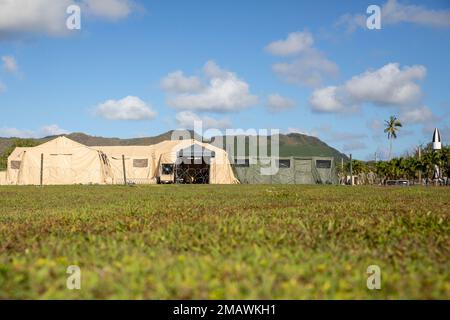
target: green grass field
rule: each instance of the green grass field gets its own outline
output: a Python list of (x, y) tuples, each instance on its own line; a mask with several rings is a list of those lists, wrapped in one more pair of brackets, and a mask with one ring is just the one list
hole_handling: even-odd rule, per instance
[[(354, 299), (450, 298), (450, 229), (449, 225), (450, 193), (449, 188), (400, 188), (284, 185), (278, 186), (235, 185), (223, 186), (157, 186), (132, 187), (114, 186), (17, 187), (0, 187), (0, 299), (18, 298), (67, 299), (89, 298), (200, 299)], [(67, 290), (66, 285), (66, 267), (77, 264), (81, 269), (81, 290)], [(366, 268), (374, 264), (381, 267), (382, 290), (368, 290)]]

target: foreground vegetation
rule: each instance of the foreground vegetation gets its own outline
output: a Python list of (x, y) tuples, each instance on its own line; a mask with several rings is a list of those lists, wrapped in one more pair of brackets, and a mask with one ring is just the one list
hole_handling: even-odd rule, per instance
[[(401, 188), (318, 186), (270, 186), (232, 185), (228, 186), (144, 186), (134, 187), (112, 186), (22, 187), (0, 187), (0, 299), (19, 298), (97, 298), (202, 299), (267, 298), (284, 299), (323, 298), (327, 299), (352, 298), (370, 299), (389, 298), (450, 298), (449, 225), (450, 192), (447, 187), (425, 188)], [(382, 290), (368, 290), (366, 286), (366, 268), (374, 264), (380, 266), (382, 274)], [(81, 290), (67, 290), (66, 285), (66, 267), (77, 264), (82, 270)]]

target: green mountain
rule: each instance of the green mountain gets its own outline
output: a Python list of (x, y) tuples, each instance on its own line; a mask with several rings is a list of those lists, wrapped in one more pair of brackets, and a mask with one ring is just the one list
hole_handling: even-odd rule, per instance
[[(331, 147), (319, 139), (314, 137), (297, 133), (292, 133), (279, 135), (280, 148), (279, 152), (281, 157), (288, 156), (329, 156), (334, 157), (339, 162), (341, 158), (348, 159), (346, 155)], [(146, 137), (125, 139), (117, 138), (108, 138), (88, 135), (83, 133), (73, 133), (65, 135), (68, 138), (88, 146), (141, 145), (149, 145), (158, 143), (165, 140), (169, 140), (176, 131), (172, 130), (153, 137)], [(5, 151), (10, 151), (12, 144), (25, 140), (14, 138), (0, 138), (0, 154), (3, 159), (6, 157)], [(39, 144), (46, 142), (58, 136), (48, 136), (48, 137), (37, 139), (26, 139), (27, 143), (32, 142)], [(226, 144), (230, 144), (232, 138), (236, 149), (237, 143), (237, 136), (227, 136), (222, 138)], [(244, 137), (246, 145), (246, 156), (248, 152), (249, 137)], [(218, 138), (214, 137), (210, 139), (203, 139), (206, 142), (212, 142)], [(4, 161), (0, 161), (0, 170), (4, 169)], [(195, 135), (196, 140), (202, 140), (196, 133)], [(268, 137), (269, 145), (270, 146), (270, 137)], [(191, 136), (195, 134), (190, 131)], [(268, 153), (270, 154), (270, 147)]]

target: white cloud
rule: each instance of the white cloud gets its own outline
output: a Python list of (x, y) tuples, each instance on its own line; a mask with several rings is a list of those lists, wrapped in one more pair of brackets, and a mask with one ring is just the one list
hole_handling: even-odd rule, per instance
[[(208, 83), (203, 84), (201, 89), (196, 87), (193, 90), (181, 93), (172, 92), (168, 90), (167, 104), (177, 109), (184, 110), (222, 112), (235, 112), (251, 106), (257, 103), (258, 98), (250, 93), (249, 86), (246, 82), (238, 78), (235, 73), (221, 69), (214, 61), (208, 61), (203, 68), (204, 75)], [(185, 76), (182, 80), (186, 80)]]
[(312, 134), (306, 131), (301, 130), (300, 128), (292, 127), (288, 127), (287, 132), (287, 134), (293, 133), (306, 135), (310, 136), (314, 136)]
[(194, 128), (194, 122), (202, 121), (202, 127), (205, 129), (213, 128), (222, 129), (231, 127), (231, 122), (227, 119), (216, 120), (216, 119), (206, 116), (199, 116), (193, 112), (189, 111), (182, 111), (176, 114), (176, 119), (179, 126), (185, 129), (190, 129)]
[(286, 98), (278, 94), (272, 94), (268, 96), (267, 101), (267, 106), (269, 111), (272, 112), (278, 112), (283, 111), (294, 108), (296, 104), (292, 99)]
[(385, 105), (404, 105), (416, 102), (422, 96), (421, 87), (414, 82), (423, 79), (426, 75), (426, 67), (418, 65), (411, 67), (407, 66), (401, 69), (398, 63), (390, 63), (375, 71), (368, 71), (360, 75), (354, 77), (345, 83), (345, 90), (347, 94), (351, 96), (354, 101), (361, 103), (368, 101), (378, 104)]
[(295, 56), (292, 60), (283, 62), (276, 63), (272, 67), (273, 72), (282, 80), (288, 83), (292, 84), (312, 87), (316, 87), (322, 84), (323, 81), (326, 77), (338, 75), (339, 70), (338, 66), (333, 62), (329, 60), (318, 50), (313, 47), (314, 40), (311, 33), (306, 32), (297, 32), (289, 34), (286, 40), (280, 40), (273, 42), (266, 47), (266, 51), (272, 54), (282, 56)]
[(156, 112), (152, 108), (152, 106), (147, 104), (139, 98), (134, 96), (128, 96), (124, 98), (119, 100), (108, 100), (104, 102), (99, 104), (95, 109), (95, 114), (109, 120), (140, 120), (151, 119), (156, 116)]
[(6, 91), (6, 87), (0, 80), (0, 93), (5, 92)]
[(78, 4), (81, 8), (82, 16), (86, 15), (95, 18), (114, 20), (127, 17), (134, 8), (134, 2), (127, 0), (82, 0), (78, 1), (68, 0), (60, 0), (56, 1), (52, 0), (2, 0), (0, 3), (0, 39), (26, 34), (43, 34), (53, 36), (64, 36), (70, 33), (66, 26), (66, 20), (68, 16), (66, 12), (67, 7), (73, 4)]
[(3, 65), (3, 70), (10, 73), (16, 73), (18, 70), (18, 65), (16, 60), (15, 57), (11, 56), (2, 56), (1, 58)]
[(310, 32), (304, 31), (306, 32), (294, 32), (289, 34), (285, 40), (278, 40), (273, 42), (266, 46), (265, 50), (270, 53), (274, 55), (285, 56), (295, 55), (304, 51), (312, 47), (314, 42), (313, 37)]
[(324, 57), (323, 54), (316, 50), (310, 50), (301, 56), (289, 62), (275, 63), (272, 68), (279, 78), (288, 83), (313, 87), (321, 85), (325, 78), (330, 76), (334, 77), (338, 74), (339, 70), (338, 66), (333, 62)]
[(171, 73), (170, 73), (165, 77), (161, 80), (161, 86), (163, 90), (170, 92), (177, 93), (196, 92), (200, 91), (203, 87), (201, 80), (197, 77), (193, 76), (189, 77), (184, 76), (183, 71), (176, 71)]
[(87, 13), (93, 16), (114, 20), (121, 19), (127, 17), (132, 11), (135, 5), (133, 1), (129, 0), (83, 0), (82, 3), (83, 7), (82, 10), (85, 9)]
[(310, 97), (310, 103), (314, 111), (335, 113), (342, 112), (352, 112), (358, 109), (363, 103), (372, 103), (376, 105), (384, 105), (405, 107), (409, 105), (417, 105), (420, 101), (422, 94), (421, 87), (415, 82), (424, 78), (426, 74), (426, 68), (420, 65), (400, 68), (398, 63), (390, 63), (375, 71), (368, 71), (362, 74), (355, 76), (340, 86), (331, 86), (315, 90)]
[(3, 137), (30, 138), (40, 138), (48, 136), (66, 134), (71, 133), (66, 130), (59, 127), (58, 125), (53, 124), (51, 125), (44, 126), (37, 130), (18, 129), (16, 128), (6, 127), (0, 128), (0, 136)]
[(408, 110), (404, 110), (400, 116), (399, 119), (405, 123), (426, 123), (435, 120), (435, 117), (433, 113), (428, 107), (424, 106), (422, 107)]
[(337, 86), (330, 86), (323, 88), (314, 90), (309, 100), (310, 103), (314, 111), (321, 112), (331, 113), (338, 112), (342, 112), (346, 111), (346, 107), (340, 100), (337, 96)]
[[(450, 9), (436, 10), (428, 9), (422, 6), (403, 4), (395, 0), (389, 0), (381, 7), (381, 20), (382, 26), (391, 25), (402, 23), (410, 23), (432, 27), (441, 27), (446, 28), (450, 27)], [(353, 31), (357, 28), (366, 28), (366, 22), (367, 16), (360, 14), (345, 14), (338, 20), (337, 25), (346, 25), (349, 31)]]
[(61, 128), (57, 125), (55, 124), (51, 124), (53, 125), (48, 125), (41, 128), (39, 132), (42, 136), (49, 136), (67, 134), (71, 132)]

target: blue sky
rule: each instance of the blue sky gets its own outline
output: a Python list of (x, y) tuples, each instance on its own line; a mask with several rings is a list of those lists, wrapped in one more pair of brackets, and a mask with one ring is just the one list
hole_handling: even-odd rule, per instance
[[(421, 143), (429, 143), (434, 127), (439, 127), (445, 144), (450, 138), (450, 62), (450, 4), (446, 1), (334, 1), (194, 1), (61, 0), (56, 6), (55, 1), (39, 0), (32, 2), (9, 0), (0, 4), (0, 136), (36, 137), (54, 133), (77, 132), (113, 137), (132, 137), (156, 135), (171, 129), (192, 126), (193, 119), (202, 119), (205, 127), (256, 129), (278, 129), (282, 132), (299, 132), (317, 136), (339, 150), (364, 160), (373, 158), (376, 151), (382, 158), (387, 156), (388, 142), (383, 132), (383, 121), (394, 114), (405, 124), (393, 146), (398, 155)], [(372, 3), (382, 7), (381, 30), (370, 30), (365, 26), (366, 8)], [(66, 30), (65, 19), (69, 16), (64, 10), (73, 2), (81, 7), (81, 30)]]

